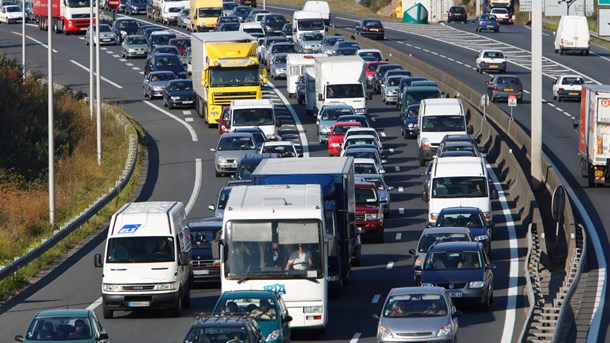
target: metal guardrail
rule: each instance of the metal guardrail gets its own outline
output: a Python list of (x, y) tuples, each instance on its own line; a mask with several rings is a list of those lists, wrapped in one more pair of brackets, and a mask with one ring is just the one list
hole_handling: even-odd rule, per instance
[(14, 262), (5, 267), (0, 270), (0, 282), (14, 274), (21, 268), (27, 265), (42, 255), (61, 241), (68, 235), (73, 232), (88, 220), (119, 194), (129, 181), (133, 173), (136, 164), (138, 152), (138, 135), (132, 123), (119, 114), (113, 111), (111, 107), (104, 105), (104, 109), (113, 114), (119, 123), (124, 123), (126, 130), (131, 130), (129, 148), (124, 170), (116, 182), (114, 187), (110, 189), (108, 193), (99, 198), (84, 211), (74, 218), (68, 223), (59, 229), (55, 231), (51, 237), (45, 240), (38, 246), (32, 249), (24, 256), (15, 258)]

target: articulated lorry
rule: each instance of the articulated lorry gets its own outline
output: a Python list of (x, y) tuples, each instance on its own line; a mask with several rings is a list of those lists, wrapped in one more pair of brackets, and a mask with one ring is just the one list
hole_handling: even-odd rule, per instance
[(217, 24), (218, 18), (222, 16), (223, 0), (190, 0), (190, 12), (191, 30), (194, 32), (198, 32), (213, 31)]
[(259, 61), (256, 55), (257, 43), (254, 37), (246, 33), (238, 31), (228, 32), (195, 33), (191, 35), (191, 55), (193, 88), (195, 92), (195, 107), (198, 114), (203, 117), (205, 122), (211, 127), (217, 124), (221, 115), (223, 106), (229, 106), (232, 100), (257, 99), (262, 99), (261, 84), (267, 83), (265, 70), (259, 70)]
[(351, 274), (351, 264), (359, 264), (361, 252), (361, 242), (355, 226), (355, 189), (353, 157), (314, 157), (305, 159), (267, 159), (262, 161), (250, 177), (253, 185), (296, 184), (320, 184), (324, 199), (326, 227), (329, 238), (329, 270), (328, 275), (329, 287), (339, 291), (343, 288), (344, 283), (348, 281)]
[(592, 85), (586, 84), (582, 86), (581, 100), (578, 154), (580, 158), (580, 167), (582, 176), (588, 178), (588, 186), (593, 187), (606, 184), (610, 181), (610, 92), (610, 85)]
[[(50, 23), (52, 29), (57, 33), (63, 33), (67, 34), (86, 31), (90, 22), (90, 0), (38, 0), (34, 0), (32, 10), (38, 26), (39, 30), (48, 30)], [(52, 7), (52, 17), (50, 21), (48, 19), (48, 2), (51, 1)]]
[(331, 56), (329, 57), (319, 57), (315, 58), (314, 69), (316, 104), (315, 113), (319, 112), (323, 105), (344, 103), (353, 107), (356, 114), (367, 114), (367, 94), (365, 72), (365, 63), (363, 59), (358, 56)]

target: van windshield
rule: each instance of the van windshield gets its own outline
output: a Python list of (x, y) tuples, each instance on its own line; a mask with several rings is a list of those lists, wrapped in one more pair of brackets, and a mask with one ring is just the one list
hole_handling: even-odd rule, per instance
[[(108, 241), (108, 247), (106, 257), (106, 263), (138, 263), (161, 262), (171, 262), (175, 260), (175, 246), (173, 237), (162, 237), (157, 236), (153, 237), (122, 237), (110, 238)], [(127, 229), (120, 229), (122, 231)]]
[(438, 116), (432, 115), (427, 115), (422, 118), (422, 132), (450, 132), (465, 131), (465, 119), (463, 115), (442, 115)]
[(233, 125), (237, 127), (242, 126), (251, 126), (270, 125), (274, 125), (274, 114), (272, 108), (249, 108), (247, 109), (235, 109), (233, 112)]
[(362, 84), (340, 84), (336, 85), (327, 85), (327, 98), (331, 99), (338, 98), (357, 98), (364, 97), (364, 92)]
[(440, 98), (440, 93), (437, 89), (432, 91), (421, 91), (407, 92), (406, 95), (407, 95), (406, 100), (407, 104), (417, 104), (421, 102), (421, 100), (425, 99), (436, 98)]
[(470, 198), (485, 197), (488, 195), (486, 177), (482, 176), (475, 177), (442, 177), (434, 178), (432, 184), (432, 198)]
[(324, 28), (324, 24), (322, 20), (323, 19), (302, 19), (297, 22), (299, 32), (300, 31), (304, 31), (323, 30)]

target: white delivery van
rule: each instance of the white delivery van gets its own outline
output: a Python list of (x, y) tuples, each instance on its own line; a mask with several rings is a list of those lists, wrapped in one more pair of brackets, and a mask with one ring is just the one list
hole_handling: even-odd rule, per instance
[(249, 34), (257, 38), (265, 36), (265, 32), (260, 22), (243, 22), (245, 23), (240, 23), (240, 27), (239, 30)]
[(280, 124), (276, 119), (273, 103), (271, 99), (253, 99), (251, 100), (231, 100), (230, 115), (227, 129), (231, 132), (238, 128), (246, 128), (259, 127), (266, 135), (268, 140), (274, 140), (278, 138), (276, 129)]
[(103, 314), (105, 318), (112, 318), (115, 310), (131, 311), (149, 309), (170, 309), (173, 316), (180, 316), (182, 308), (190, 306), (191, 287), (193, 276), (190, 258), (191, 250), (191, 236), (187, 225), (185, 206), (180, 202), (141, 202), (124, 204), (112, 217), (108, 230), (104, 258), (99, 254), (95, 254), (95, 267), (103, 267), (102, 286)]
[(329, 5), (327, 1), (307, 1), (304, 5), (302, 10), (304, 11), (315, 12), (320, 13), (325, 25), (330, 25), (331, 16), (330, 9)]
[(557, 30), (554, 34), (554, 49), (555, 53), (564, 54), (562, 53), (572, 51), (587, 55), (589, 54), (590, 46), (590, 34), (586, 17), (585, 16), (570, 15), (566, 16), (562, 16), (559, 23)]
[(313, 71), (313, 67), (316, 57), (320, 57), (327, 56), (324, 54), (302, 54), (292, 53), (287, 55), (286, 64), (286, 72), (287, 76), (286, 81), (286, 85), (289, 97), (295, 97), (297, 90), (297, 82), (301, 76), (305, 74), (305, 68), (310, 67)]
[(293, 30), (292, 39), (295, 44), (296, 44), (300, 36), (302, 38), (302, 34), (306, 32), (318, 32), (324, 35), (325, 31), (325, 27), (322, 16), (318, 12), (300, 11), (295, 11), (293, 15), (293, 21), (292, 26)]
[(490, 223), (492, 219), (492, 213), (491, 200), (499, 198), (497, 192), (491, 183), (486, 166), (486, 160), (482, 157), (476, 157), (466, 156), (464, 157), (447, 157), (435, 158), (431, 165), (429, 189), (424, 194), (424, 200), (428, 202), (428, 220), (430, 224), (434, 225), (441, 210), (448, 207), (477, 207), (484, 213), (485, 219)]
[(435, 155), (441, 141), (446, 134), (472, 134), (473, 130), (472, 126), (467, 124), (466, 114), (461, 100), (457, 98), (433, 98), (431, 99), (423, 99), (420, 103), (420, 108), (418, 118), (418, 132), (417, 136), (418, 150), (418, 159), (420, 166), (424, 166)]

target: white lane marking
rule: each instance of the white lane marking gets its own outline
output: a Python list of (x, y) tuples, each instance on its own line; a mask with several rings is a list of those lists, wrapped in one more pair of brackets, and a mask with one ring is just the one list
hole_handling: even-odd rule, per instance
[(369, 118), (371, 119), (371, 121), (375, 122), (376, 120), (376, 118), (374, 117)]
[(502, 333), (502, 343), (511, 343), (515, 326), (516, 308), (517, 299), (519, 298), (518, 292), (519, 270), (518, 242), (515, 231), (515, 226), (508, 203), (507, 204), (506, 194), (500, 182), (489, 164), (487, 164), (488, 173), (492, 178), (494, 186), (498, 192), (498, 200), (502, 208), (502, 213), (505, 219), (504, 221), (508, 232), (509, 242), (510, 260), (507, 295), (507, 302), (505, 312), (505, 316), (504, 327)]
[(124, 62), (128, 61), (124, 58), (119, 58), (119, 61)]
[(184, 110), (182, 111), (183, 115), (190, 115), (193, 113), (189, 110)]
[[(522, 26), (531, 31), (531, 27), (526, 25), (524, 25)], [(542, 31), (542, 35), (546, 36), (550, 36), (551, 35), (543, 32)]]
[(142, 71), (138, 72), (142, 75), (144, 75), (144, 71)]
[(381, 132), (380, 135), (382, 137), (386, 137), (386, 133), (385, 132)]
[(390, 153), (394, 153), (394, 149), (392, 148), (390, 148), (389, 151)]
[(134, 64), (132, 63), (126, 63), (126, 65), (132, 67), (130, 66), (134, 66)]
[(402, 236), (402, 233), (397, 233), (395, 239), (396, 240), (398, 241), (401, 240)]
[(396, 172), (400, 172), (400, 167), (399, 166), (395, 166), (395, 170)]
[[(27, 38), (42, 46), (47, 49), (48, 49), (48, 45), (36, 39), (26, 35), (26, 39)], [(19, 36), (21, 36), (23, 35), (19, 32), (13, 31), (11, 32)], [(55, 53), (57, 53), (59, 52), (55, 49), (51, 50)]]
[(593, 52), (590, 52), (590, 54), (601, 58), (607, 61), (610, 61), (610, 59), (608, 58)]
[(93, 311), (98, 307), (102, 304), (103, 301), (101, 296), (100, 298), (99, 298), (85, 309)]
[[(107, 48), (105, 47), (100, 47), (101, 50), (107, 50)], [(95, 40), (94, 41), (95, 43)]]
[(404, 187), (403, 186), (399, 186), (398, 191), (399, 192), (404, 192)]
[(184, 119), (186, 122), (193, 122), (194, 120), (194, 118), (190, 117), (188, 117)]
[(202, 181), (202, 161), (199, 157), (195, 161), (195, 181), (191, 195), (191, 196), (187, 204), (185, 209), (187, 214), (189, 213), (195, 204), (200, 192)]
[(275, 91), (278, 96), (282, 101), (287, 108), (294, 120), (298, 131), (302, 146), (303, 150), (303, 157), (309, 157), (309, 151), (308, 144), (304, 129), (302, 125), (298, 116), (294, 110), (291, 105), (285, 97), (271, 82), (267, 82), (267, 86), (268, 85)]
[(404, 208), (399, 208), (399, 213), (400, 215), (404, 215), (405, 211)]
[(153, 108), (166, 115), (175, 120), (187, 128), (191, 135), (192, 141), (196, 142), (197, 140), (198, 142), (198, 137), (196, 132), (193, 128), (193, 127), (171, 113), (156, 105), (147, 100), (145, 100), (142, 102)]
[(107, 54), (113, 54), (114, 52), (110, 50), (106, 51)]
[(132, 67), (132, 69), (137, 71), (142, 69), (139, 67), (134, 67), (136, 66)]
[(335, 18), (340, 19), (342, 20), (354, 22), (358, 23), (360, 21), (348, 18), (341, 17), (337, 17)]
[[(120, 85), (110, 80), (103, 76), (101, 76), (101, 79), (117, 88), (121, 89), (124, 88)], [(69, 60), (70, 62), (87, 71), (88, 72), (89, 72), (89, 68), (79, 63), (74, 60)]]
[(111, 55), (116, 58), (120, 58), (121, 56), (117, 54), (113, 54), (115, 55)]
[(372, 299), (371, 303), (374, 304), (379, 302), (381, 295), (379, 294), (375, 294)]
[(394, 262), (388, 262), (388, 265), (387, 263), (386, 269), (390, 270), (391, 269), (393, 268), (394, 264)]
[(357, 334), (356, 332), (352, 338), (349, 343), (356, 343), (358, 342), (360, 337), (361, 337), (361, 333), (359, 332), (357, 332)]

